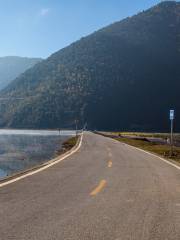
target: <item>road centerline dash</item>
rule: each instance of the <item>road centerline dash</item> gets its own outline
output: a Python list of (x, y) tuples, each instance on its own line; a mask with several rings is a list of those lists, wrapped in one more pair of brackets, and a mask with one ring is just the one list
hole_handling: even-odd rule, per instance
[(100, 192), (101, 192), (104, 187), (106, 186), (107, 182), (106, 180), (101, 180), (99, 184), (90, 194), (90, 196), (95, 196)]
[(108, 167), (111, 168), (112, 167), (112, 163), (111, 159), (108, 163)]

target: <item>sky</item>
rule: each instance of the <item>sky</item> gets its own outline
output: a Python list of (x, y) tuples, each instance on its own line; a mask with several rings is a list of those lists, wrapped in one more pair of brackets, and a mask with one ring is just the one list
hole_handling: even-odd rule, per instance
[(81, 38), (101, 28), (126, 17), (131, 16), (154, 5), (162, 1), (154, 0), (0, 0), (0, 56), (13, 56), (36, 57), (40, 57), (45, 58), (64, 47)]

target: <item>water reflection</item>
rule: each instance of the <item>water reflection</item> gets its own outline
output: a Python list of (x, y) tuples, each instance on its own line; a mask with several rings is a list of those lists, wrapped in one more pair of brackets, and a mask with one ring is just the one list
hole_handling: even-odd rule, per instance
[(61, 148), (62, 142), (66, 140), (70, 136), (76, 133), (73, 131), (50, 131), (28, 130), (0, 130), (0, 178), (10, 175), (21, 170), (23, 170), (33, 166), (51, 159), (56, 156), (56, 152)]
[(13, 130), (5, 129), (0, 129), (0, 135), (34, 135), (47, 136), (51, 135), (54, 136), (59, 135), (64, 136), (68, 136), (75, 135), (76, 132), (73, 130), (21, 130), (11, 129)]

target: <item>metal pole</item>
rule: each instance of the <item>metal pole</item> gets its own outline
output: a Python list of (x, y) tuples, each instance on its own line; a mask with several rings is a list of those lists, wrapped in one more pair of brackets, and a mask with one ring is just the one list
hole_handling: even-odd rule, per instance
[(171, 119), (171, 158), (173, 155), (173, 119)]
[(77, 119), (75, 120), (76, 128), (76, 137), (77, 135)]

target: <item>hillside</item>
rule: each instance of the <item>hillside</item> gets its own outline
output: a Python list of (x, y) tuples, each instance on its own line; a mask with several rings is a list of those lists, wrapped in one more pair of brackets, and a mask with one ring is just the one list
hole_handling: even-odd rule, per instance
[[(47, 128), (70, 127), (74, 126), (75, 119), (79, 119), (79, 125), (83, 125), (84, 121), (88, 123), (89, 128), (96, 129), (113, 130), (117, 129), (121, 130), (152, 131), (167, 131), (169, 127), (168, 112), (170, 108), (174, 108), (177, 112), (176, 117), (177, 122), (180, 121), (180, 103), (179, 99), (180, 79), (180, 3), (169, 1), (160, 4), (148, 10), (129, 18), (106, 27), (57, 52), (48, 58), (27, 71), (9, 85), (0, 95), (11, 98), (10, 100), (2, 103), (1, 110), (0, 127), (6, 127), (29, 128)], [(21, 97), (23, 100), (13, 100), (17, 97)], [(180, 125), (175, 128), (180, 131)]]
[(28, 58), (12, 56), (9, 56), (5, 57), (0, 57), (0, 89), (2, 89), (8, 85), (13, 80), (28, 69), (32, 67), (37, 63), (41, 61), (43, 59), (35, 58)]

